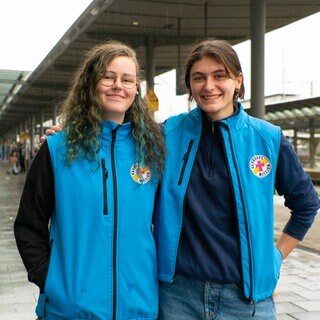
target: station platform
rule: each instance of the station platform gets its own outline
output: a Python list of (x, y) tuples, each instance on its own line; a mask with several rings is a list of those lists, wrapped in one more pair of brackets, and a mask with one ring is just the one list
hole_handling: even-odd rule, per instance
[[(38, 290), (36, 286), (28, 282), (27, 275), (16, 247), (13, 232), (13, 224), (17, 212), (19, 201), (25, 178), (25, 174), (12, 175), (7, 173), (8, 163), (0, 160), (0, 320), (29, 320), (36, 319), (35, 308), (38, 294)], [(320, 219), (318, 215), (315, 222), (304, 240), (299, 247), (295, 249), (283, 263), (280, 280), (277, 288), (276, 307), (278, 320), (320, 320)], [(283, 204), (283, 199), (275, 196), (275, 236), (278, 237), (290, 214)]]

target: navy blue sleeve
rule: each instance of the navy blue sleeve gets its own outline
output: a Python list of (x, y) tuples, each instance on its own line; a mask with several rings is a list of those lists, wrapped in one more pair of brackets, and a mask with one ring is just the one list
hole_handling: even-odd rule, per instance
[(285, 206), (289, 208), (291, 212), (291, 216), (283, 231), (293, 237), (302, 241), (305, 235), (312, 224), (320, 206), (318, 195), (308, 174), (304, 172), (303, 168), (290, 142), (282, 135), (278, 161), (276, 175), (276, 189), (279, 195), (283, 195), (285, 199)]

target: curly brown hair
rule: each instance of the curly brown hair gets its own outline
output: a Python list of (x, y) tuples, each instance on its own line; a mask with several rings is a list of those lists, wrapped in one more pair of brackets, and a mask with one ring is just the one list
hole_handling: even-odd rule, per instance
[[(113, 59), (120, 56), (130, 57), (136, 65), (137, 75), (139, 80), (140, 67), (137, 60), (135, 51), (126, 44), (116, 41), (109, 41), (106, 43), (96, 46), (86, 53), (83, 61), (77, 70), (73, 79), (71, 88), (66, 98), (61, 105), (61, 116), (60, 120), (67, 136), (67, 146), (66, 163), (71, 165), (75, 159), (80, 156), (91, 161), (96, 161), (99, 165), (98, 153), (101, 147), (101, 134), (103, 118), (103, 111), (97, 93), (97, 86), (99, 82), (104, 75), (106, 66), (110, 64)], [(156, 170), (160, 177), (163, 171), (165, 152), (165, 147), (163, 133), (160, 125), (154, 120), (149, 108), (145, 102), (141, 97), (139, 86), (138, 91), (133, 103), (126, 113), (125, 121), (131, 121), (133, 126), (132, 133), (135, 142), (137, 159), (138, 163), (147, 165)]]

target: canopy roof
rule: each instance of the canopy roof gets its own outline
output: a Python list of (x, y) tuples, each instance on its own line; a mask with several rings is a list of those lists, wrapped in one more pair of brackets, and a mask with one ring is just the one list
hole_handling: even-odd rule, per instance
[[(233, 45), (250, 39), (250, 0), (196, 0), (94, 0), (45, 58), (31, 75), (26, 72), (12, 72), (5, 70), (0, 70), (0, 137), (25, 121), (34, 113), (37, 123), (53, 118), (53, 108), (64, 96), (69, 87), (69, 81), (84, 52), (96, 44), (111, 39), (121, 40), (133, 46), (136, 50), (143, 70), (148, 69), (146, 49), (148, 43), (154, 46), (155, 62), (155, 75), (177, 68), (183, 64), (184, 59), (192, 44), (208, 36), (229, 40)], [(320, 2), (313, 0), (266, 0), (266, 33), (320, 11)]]

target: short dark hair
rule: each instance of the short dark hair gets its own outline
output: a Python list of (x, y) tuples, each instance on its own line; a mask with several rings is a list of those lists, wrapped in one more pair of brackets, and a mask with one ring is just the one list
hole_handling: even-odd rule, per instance
[[(185, 65), (185, 84), (189, 91), (189, 99), (192, 100), (192, 94), (190, 84), (190, 75), (191, 69), (194, 63), (200, 60), (205, 57), (210, 57), (214, 59), (225, 67), (228, 76), (239, 76), (242, 72), (240, 61), (236, 52), (233, 48), (230, 43), (224, 40), (214, 39), (210, 38), (195, 45), (189, 54), (186, 60)], [(240, 89), (235, 96), (235, 100), (239, 98), (243, 100), (245, 91), (243, 80)]]

